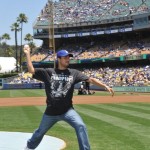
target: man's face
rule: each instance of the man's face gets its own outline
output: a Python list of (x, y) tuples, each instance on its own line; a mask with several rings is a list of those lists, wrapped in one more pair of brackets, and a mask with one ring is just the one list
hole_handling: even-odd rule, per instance
[(58, 59), (59, 65), (66, 68), (70, 65), (69, 64), (70, 58), (68, 54), (67, 56), (64, 56)]

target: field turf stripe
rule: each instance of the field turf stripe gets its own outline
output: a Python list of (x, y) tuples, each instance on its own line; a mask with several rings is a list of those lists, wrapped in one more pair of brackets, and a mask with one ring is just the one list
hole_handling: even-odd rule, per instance
[(140, 103), (136, 102), (138, 103), (131, 103), (131, 104), (139, 106), (150, 107), (150, 103), (143, 103), (145, 102)]
[(32, 89), (24, 92), (28, 94), (27, 96), (36, 97), (41, 96), (45, 96), (45, 91), (43, 90), (32, 90)]
[[(138, 148), (142, 148), (146, 147), (148, 147), (144, 145), (140, 139), (139, 135), (136, 136), (129, 131), (127, 131), (121, 128), (119, 128), (108, 123), (101, 121), (101, 120), (90, 117), (81, 113), (81, 115), (83, 119), (87, 126), (89, 132), (93, 134), (90, 134), (90, 136), (91, 148), (94, 150), (102, 149), (103, 150), (112, 150), (110, 149), (114, 150), (114, 147), (118, 148), (118, 150), (138, 150)], [(67, 123), (61, 122), (59, 123), (61, 124), (57, 123), (54, 127), (56, 130), (60, 130), (60, 132), (71, 132), (69, 131), (75, 132), (74, 131)], [(44, 106), (37, 106), (43, 113), (45, 109), (45, 107)], [(53, 129), (49, 131), (50, 133), (54, 130)], [(64, 127), (65, 123), (67, 125)], [(126, 138), (129, 136), (131, 138)], [(72, 149), (70, 150), (76, 150), (74, 149), (70, 148)], [(76, 133), (73, 133), (73, 134), (74, 135)], [(117, 132), (115, 131), (116, 129), (117, 131)], [(59, 137), (61, 136), (59, 135), (58, 135)], [(108, 143), (109, 141), (109, 145)]]
[(27, 94), (23, 92), (26, 92), (22, 90), (17, 90), (19, 91), (15, 90), (13, 91), (12, 89), (10, 92), (10, 97), (18, 97), (20, 94), (20, 97), (25, 97), (26, 95)]
[(33, 132), (34, 129), (38, 127), (39, 121), (40, 123), (42, 113), (35, 107), (31, 106), (32, 107), (27, 107), (24, 106), (20, 107), (1, 107), (0, 110), (1, 117), (0, 120), (0, 130), (4, 131), (8, 131), (9, 128), (9, 131), (26, 131), (30, 132), (29, 131)]
[[(125, 114), (121, 112), (118, 112), (102, 108), (99, 107), (99, 105), (104, 105), (102, 104), (93, 104), (91, 105), (84, 105), (83, 107), (87, 109), (92, 110), (103, 113), (109, 115), (113, 116), (127, 120), (134, 122), (135, 122), (142, 125), (147, 126), (149, 127), (150, 125), (150, 120), (134, 116), (133, 116), (129, 114)], [(83, 106), (81, 105), (80, 105), (81, 107)], [(106, 105), (107, 107), (107, 104)]]
[(81, 109), (81, 106), (77, 106), (76, 109), (80, 112), (94, 118), (96, 118), (100, 120), (104, 121), (111, 124), (122, 128), (130, 131), (140, 135), (144, 137), (150, 138), (150, 127), (144, 126), (143, 126), (140, 124), (127, 120), (113, 116), (109, 115), (99, 112), (84, 108), (82, 107)]
[(126, 106), (129, 107), (136, 108), (144, 110), (146, 110), (150, 111), (150, 105), (148, 105), (144, 106), (146, 105), (143, 106), (140, 102), (140, 105), (138, 105), (135, 103), (136, 104), (132, 103), (125, 103), (121, 104), (118, 105), (122, 106)]
[(45, 96), (45, 94), (44, 90), (38, 89), (37, 90), (31, 89), (23, 89), (19, 90), (20, 89), (16, 90), (0, 90), (0, 97), (2, 98), (7, 97), (5, 98), (14, 97), (32, 97)]
[(129, 115), (141, 118), (148, 119), (150, 120), (150, 114), (145, 113), (131, 110), (129, 110), (122, 108), (118, 108), (114, 107), (111, 105), (112, 106), (108, 105), (104, 105), (102, 104), (100, 105), (93, 105), (94, 107), (106, 109), (108, 110), (117, 112)]
[(116, 103), (118, 104), (107, 104), (116, 108), (120, 108), (133, 111), (137, 111), (138, 112), (150, 114), (150, 110), (147, 110), (146, 108), (146, 110), (138, 108), (133, 107), (131, 106), (127, 106), (120, 104)]
[[(79, 112), (86, 124), (87, 128), (90, 133), (89, 138), (90, 136), (90, 141), (92, 144), (92, 149), (96, 150), (100, 149), (101, 150), (142, 150), (148, 150), (146, 149), (150, 146), (149, 141), (147, 138), (144, 138), (140, 136), (129, 131), (119, 127), (106, 122), (89, 116), (87, 114), (80, 112)], [(90, 132), (90, 128), (91, 126), (95, 128), (95, 130), (91, 130)], [(98, 145), (98, 147), (94, 146), (97, 145)], [(142, 138), (143, 140), (140, 139)], [(95, 143), (97, 144), (94, 144)]]

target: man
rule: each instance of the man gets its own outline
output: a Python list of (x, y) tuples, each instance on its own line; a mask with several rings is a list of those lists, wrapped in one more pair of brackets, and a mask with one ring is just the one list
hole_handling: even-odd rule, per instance
[(90, 87), (89, 82), (85, 82), (85, 87), (88, 95), (89, 93), (90, 95)]
[(57, 56), (58, 68), (56, 69), (51, 68), (47, 69), (38, 68), (34, 68), (31, 61), (30, 56), (30, 48), (27, 44), (24, 47), (24, 53), (26, 54), (28, 71), (33, 74), (33, 78), (43, 81), (45, 84), (45, 88), (47, 99), (46, 98), (47, 107), (46, 109), (39, 127), (33, 134), (31, 138), (27, 141), (27, 145), (26, 150), (35, 149), (40, 143), (43, 137), (48, 130), (57, 122), (61, 120), (65, 121), (69, 124), (75, 129), (78, 140), (80, 150), (90, 150), (90, 146), (87, 132), (86, 127), (83, 121), (79, 115), (74, 109), (72, 104), (72, 100), (74, 87), (75, 84), (82, 81), (86, 81), (96, 85), (101, 86), (107, 89), (112, 95), (113, 97), (114, 93), (113, 90), (99, 81), (93, 78), (88, 77), (77, 70), (68, 68), (69, 64), (69, 60), (73, 55), (68, 53), (66, 50), (61, 50), (57, 52)]
[(86, 90), (84, 84), (86, 83), (82, 82), (78, 90), (78, 95), (86, 95)]

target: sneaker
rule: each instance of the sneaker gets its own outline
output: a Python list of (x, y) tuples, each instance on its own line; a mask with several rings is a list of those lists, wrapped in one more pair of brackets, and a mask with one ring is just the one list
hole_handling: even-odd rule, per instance
[(30, 149), (27, 147), (25, 147), (24, 150), (33, 150), (35, 149)]

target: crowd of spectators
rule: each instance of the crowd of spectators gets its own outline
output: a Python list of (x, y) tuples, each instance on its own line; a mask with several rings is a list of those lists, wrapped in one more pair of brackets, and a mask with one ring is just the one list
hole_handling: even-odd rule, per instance
[(26, 72), (23, 72), (19, 74), (17, 78), (16, 76), (11, 82), (8, 83), (13, 84), (24, 84), (27, 83), (25, 84), (32, 83), (39, 83), (41, 82), (37, 80), (32, 78), (32, 74), (28, 72), (24, 73)]
[[(134, 1), (128, 0), (61, 0), (59, 1), (55, 1), (54, 6), (54, 24), (58, 24), (75, 23), (97, 21), (104, 19), (114, 18), (126, 15), (130, 15), (138, 13), (148, 12), (150, 9), (150, 3), (149, 1), (135, 0)], [(46, 4), (46, 5), (42, 10), (40, 14), (37, 18), (37, 21), (42, 22), (48, 22), (48, 19), (51, 18), (52, 13), (50, 8), (52, 4), (50, 2)]]
[[(126, 67), (108, 68), (110, 67), (102, 68), (90, 68), (92, 69), (83, 68), (83, 70), (81, 70), (84, 74), (88, 75), (88, 76), (96, 78), (106, 84), (112, 87), (117, 86), (150, 86), (150, 66), (148, 65), (146, 66), (130, 67)], [(19, 77), (12, 79), (14, 80), (9, 83), (12, 84), (16, 84), (33, 83), (38, 83), (42, 82), (34, 79), (33, 79), (31, 74), (29, 73), (25, 73), (23, 72)]]
[(83, 71), (83, 73), (89, 76), (96, 78), (106, 84), (112, 87), (115, 86), (150, 86), (150, 66), (145, 66), (143, 67), (132, 67), (112, 68), (106, 67), (108, 68), (98, 68), (92, 69), (94, 68), (88, 69), (84, 68)]
[[(76, 43), (73, 43), (65, 45), (59, 48), (57, 51), (60, 49), (65, 49), (71, 53), (73, 53), (74, 57), (70, 59), (82, 60), (83, 59), (102, 58), (110, 58), (124, 56), (136, 56), (144, 54), (150, 54), (150, 46), (149, 41), (150, 39), (144, 39), (139, 41), (135, 40), (129, 40), (131, 39), (124, 41), (101, 41), (101, 43), (98, 42), (100, 41), (95, 41), (88, 43), (84, 42), (77, 45)], [(52, 50), (46, 49), (41, 48), (40, 50), (35, 53), (31, 56), (31, 60), (34, 62), (47, 61), (53, 61), (56, 57)]]
[(50, 51), (49, 50), (44, 48), (40, 48), (38, 49), (32, 54), (31, 59), (32, 62), (39, 62), (46, 58), (49, 54), (52, 54), (48, 52)]
[[(64, 45), (58, 49), (65, 49), (71, 53), (73, 53), (74, 57), (70, 59), (82, 60), (83, 59), (102, 58), (110, 58), (124, 56), (139, 56), (143, 54), (150, 54), (150, 45), (149, 43), (150, 39), (144, 38), (146, 39), (137, 40), (136, 38), (134, 39), (129, 39), (117, 41), (119, 40), (113, 40), (108, 38), (107, 40), (102, 40), (99, 43), (100, 39), (97, 38), (96, 41), (87, 42), (85, 41), (82, 42), (77, 44), (76, 43), (72, 43)], [(55, 56), (52, 51), (48, 54), (49, 51), (47, 51), (47, 55), (48, 55), (44, 61), (53, 61)]]
[[(107, 40), (102, 39), (100, 44), (99, 41), (101, 40), (97, 37), (93, 41), (89, 42), (88, 39), (83, 39), (86, 41), (70, 42), (64, 43), (60, 49), (65, 49), (74, 54), (74, 58), (71, 59), (81, 59), (102, 58), (108, 58), (124, 56), (135, 56), (143, 54), (150, 54), (150, 38), (145, 35), (144, 36), (145, 38), (141, 37), (139, 38), (135, 36), (132, 37), (134, 38), (127, 38), (123, 40), (119, 40), (117, 39), (111, 40), (107, 38), (106, 37)], [(106, 84), (110, 86), (150, 86), (150, 67), (148, 64), (147, 66), (141, 67), (128, 67), (108, 68), (110, 67), (104, 68), (93, 68), (89, 69), (85, 68), (84, 69), (83, 73), (87, 74), (89, 76), (94, 77), (100, 80)], [(31, 75), (22, 73), (18, 78), (14, 79), (15, 80), (11, 83), (35, 83), (40, 81), (33, 80)], [(48, 61), (53, 60), (54, 55), (52, 50), (49, 50), (41, 48), (39, 51), (35, 52), (35, 54), (39, 53), (41, 54), (39, 55), (44, 54), (46, 55), (46, 59), (44, 60)]]

